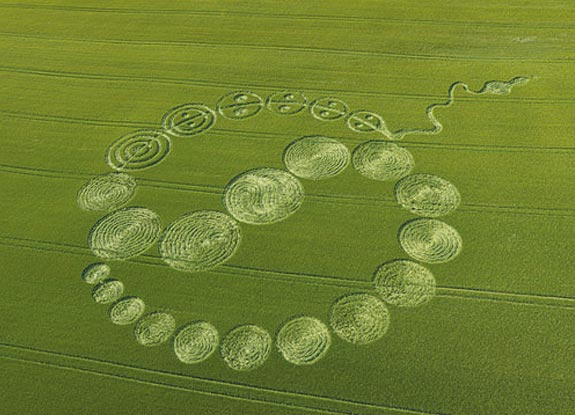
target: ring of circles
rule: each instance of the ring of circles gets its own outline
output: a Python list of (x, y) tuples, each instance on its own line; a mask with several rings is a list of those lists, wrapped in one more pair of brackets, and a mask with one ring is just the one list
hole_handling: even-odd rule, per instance
[[(191, 364), (205, 361), (218, 350), (225, 363), (233, 370), (251, 370), (263, 365), (274, 347), (289, 362), (296, 365), (312, 365), (326, 355), (331, 344), (331, 332), (350, 343), (363, 346), (381, 339), (390, 327), (390, 314), (387, 304), (402, 307), (415, 307), (429, 302), (435, 294), (436, 282), (430, 270), (420, 263), (432, 264), (452, 261), (462, 251), (462, 239), (456, 229), (436, 218), (449, 214), (459, 206), (461, 198), (455, 186), (445, 179), (432, 174), (412, 173), (414, 159), (406, 149), (388, 140), (371, 140), (361, 143), (351, 152), (337, 139), (321, 136), (304, 136), (287, 145), (283, 154), (284, 169), (263, 167), (242, 172), (230, 181), (223, 192), (223, 206), (226, 211), (202, 210), (186, 213), (163, 229), (159, 216), (148, 208), (136, 206), (125, 207), (136, 193), (137, 181), (127, 173), (152, 167), (165, 160), (172, 150), (172, 137), (192, 137), (211, 130), (218, 116), (232, 120), (243, 120), (254, 116), (264, 109), (278, 115), (295, 115), (307, 109), (315, 119), (327, 122), (343, 120), (350, 130), (360, 133), (380, 132), (389, 138), (389, 131), (380, 115), (367, 111), (350, 111), (345, 101), (331, 97), (318, 98), (310, 102), (300, 92), (277, 92), (264, 100), (253, 92), (237, 91), (223, 96), (213, 110), (203, 104), (193, 103), (177, 106), (164, 114), (160, 129), (143, 129), (122, 136), (110, 145), (106, 154), (106, 162), (115, 172), (97, 176), (87, 181), (77, 194), (78, 205), (82, 210), (109, 212), (94, 224), (89, 233), (88, 244), (93, 253), (105, 261), (129, 259), (141, 254), (157, 243), (161, 257), (170, 267), (183, 272), (195, 272), (211, 270), (231, 258), (241, 242), (241, 226), (270, 224), (284, 220), (296, 212), (302, 204), (305, 192), (300, 180), (326, 180), (338, 175), (351, 163), (358, 173), (371, 180), (395, 181), (395, 197), (398, 204), (419, 217), (401, 225), (398, 234), (399, 245), (413, 259), (394, 259), (377, 266), (373, 276), (373, 292), (348, 293), (334, 300), (329, 311), (327, 324), (315, 317), (304, 315), (292, 316), (277, 329), (274, 340), (264, 328), (251, 324), (241, 324), (221, 337), (217, 329), (206, 320), (191, 321), (177, 329), (173, 315), (163, 311), (146, 312), (145, 302), (137, 296), (125, 296), (123, 282), (110, 277), (111, 267), (103, 261), (87, 265), (82, 274), (83, 281), (93, 285), (92, 298), (98, 304), (110, 304), (109, 319), (117, 325), (134, 324), (134, 337), (142, 346), (157, 346), (171, 339), (173, 353), (182, 363)], [(500, 88), (509, 87), (512, 83), (499, 82)], [(485, 90), (476, 92), (505, 93)]]

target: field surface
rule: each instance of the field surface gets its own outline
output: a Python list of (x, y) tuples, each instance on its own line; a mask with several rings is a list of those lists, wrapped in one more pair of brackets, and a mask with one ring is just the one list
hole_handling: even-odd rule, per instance
[[(386, 415), (575, 414), (575, 288), (573, 267), (575, 247), (575, 135), (575, 6), (571, 0), (493, 0), (285, 1), (36, 0), (32, 3), (0, 1), (0, 314), (0, 414), (379, 414)], [(400, 244), (399, 228), (419, 217), (396, 202), (396, 180), (373, 180), (359, 173), (352, 163), (335, 177), (321, 181), (284, 175), (303, 188), (303, 202), (286, 207), (284, 220), (269, 224), (248, 224), (223, 196), (231, 179), (253, 168), (286, 169), (282, 156), (287, 146), (299, 137), (319, 135), (336, 139), (350, 151), (367, 140), (385, 140), (401, 129), (419, 129), (394, 142), (414, 156), (413, 173), (438, 175), (456, 186), (462, 200), (457, 209), (436, 219), (454, 228), (463, 242), (460, 254), (437, 263), (421, 262), (436, 278), (435, 297), (416, 308), (387, 304), (391, 324), (383, 337), (362, 346), (338, 336), (330, 309), (338, 298), (360, 292), (382, 301), (371, 282), (379, 264), (410, 257)], [(331, 343), (324, 356), (312, 365), (288, 363), (274, 343), (263, 365), (247, 372), (230, 369), (219, 349), (200, 364), (184, 364), (176, 357), (172, 338), (152, 348), (139, 345), (132, 325), (111, 324), (108, 305), (96, 304), (81, 272), (94, 262), (105, 262), (125, 288), (124, 295), (142, 298), (146, 312), (160, 311), (174, 318), (176, 328), (195, 320), (209, 321), (223, 339), (234, 327), (251, 323), (275, 337), (279, 327), (294, 316), (312, 316), (328, 326)], [(139, 232), (136, 224), (103, 236), (91, 228), (109, 212), (80, 209), (78, 192), (91, 179), (115, 169), (136, 179), (134, 197), (117, 206), (145, 207), (159, 216), (162, 229), (187, 212), (210, 210), (234, 216), (241, 236), (214, 236), (201, 249), (241, 241), (224, 263), (196, 272), (183, 272), (165, 263), (157, 244), (122, 261), (95, 256), (115, 256), (115, 245)], [(190, 134), (160, 133), (158, 141), (114, 151), (113, 143), (139, 129), (166, 129), (164, 114), (184, 103), (200, 104), (169, 124)], [(296, 114), (297, 102), (264, 105), (269, 96), (289, 99), (307, 98)], [(328, 113), (330, 103), (347, 105), (346, 111)], [(164, 249), (185, 249), (185, 241)]]

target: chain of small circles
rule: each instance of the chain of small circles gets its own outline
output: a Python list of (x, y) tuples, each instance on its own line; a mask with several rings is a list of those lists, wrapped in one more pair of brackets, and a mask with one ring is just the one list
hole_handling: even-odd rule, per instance
[[(122, 137), (110, 146), (106, 155), (107, 163), (116, 170), (122, 172), (147, 169), (163, 161), (172, 149), (168, 135), (180, 137), (191, 137), (208, 131), (216, 122), (216, 113), (204, 104), (192, 103), (173, 108), (162, 119), (163, 130), (140, 130)], [(224, 118), (238, 120), (249, 118), (260, 112), (265, 105), (271, 112), (282, 115), (296, 115), (307, 107), (314, 118), (323, 121), (334, 121), (343, 119), (352, 131), (362, 133), (381, 132), (385, 134), (386, 128), (383, 119), (377, 114), (365, 110), (351, 112), (344, 101), (331, 97), (319, 98), (308, 104), (306, 97), (299, 92), (281, 92), (270, 95), (265, 102), (255, 93), (244, 91), (237, 91), (223, 96), (217, 103), (216, 110)], [(120, 281), (109, 279), (110, 267), (102, 262), (89, 265), (83, 272), (83, 278), (87, 283), (97, 284), (91, 295), (97, 303), (108, 304), (113, 303), (109, 311), (110, 319), (116, 324), (124, 325), (136, 323), (134, 333), (139, 343), (145, 346), (155, 346), (168, 340), (176, 329), (175, 320), (169, 314), (161, 312), (150, 313), (143, 317), (145, 305), (139, 297), (122, 297), (125, 288)], [(180, 337), (201, 336), (206, 340), (202, 350), (185, 352), (177, 349), (178, 337), (174, 337), (174, 350), (178, 358), (185, 363), (195, 363), (205, 360), (214, 352), (219, 339), (216, 329), (207, 322), (193, 322), (179, 331)], [(285, 350), (280, 350), (288, 361), (295, 364), (311, 364), (322, 358), (330, 344), (329, 334), (326, 327), (317, 319), (304, 317), (290, 321), (283, 327), (291, 326), (304, 331), (313, 324), (316, 335), (315, 356), (297, 360), (298, 344), (291, 344), (296, 350), (295, 357)], [(239, 370), (249, 370), (263, 364), (269, 353), (269, 334), (257, 332), (257, 326), (239, 326), (252, 329), (237, 334), (237, 340), (260, 340), (260, 360), (251, 365), (236, 364), (233, 358), (224, 358), (231, 368)], [(345, 340), (358, 344), (369, 343), (377, 339), (387, 331), (388, 319), (387, 310), (384, 306), (378, 311), (384, 319), (371, 335), (356, 338), (353, 333), (345, 333), (345, 327), (335, 331)], [(429, 299), (414, 298), (411, 305), (417, 305)], [(368, 294), (356, 294), (368, 303), (376, 297), (365, 298)], [(346, 305), (342, 300), (343, 313)], [(374, 308), (382, 306), (375, 303)]]

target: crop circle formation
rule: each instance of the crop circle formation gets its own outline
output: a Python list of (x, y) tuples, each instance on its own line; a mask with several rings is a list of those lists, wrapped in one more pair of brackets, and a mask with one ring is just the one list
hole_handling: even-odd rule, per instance
[[(299, 91), (278, 91), (264, 99), (250, 91), (232, 91), (218, 100), (214, 110), (201, 103), (180, 104), (166, 112), (158, 129), (137, 130), (113, 141), (105, 154), (105, 161), (115, 172), (91, 178), (77, 193), (77, 204), (82, 210), (107, 212), (92, 227), (88, 235), (88, 247), (99, 260), (85, 267), (81, 274), (82, 280), (91, 285), (93, 302), (108, 305), (109, 320), (116, 325), (132, 325), (136, 342), (147, 347), (158, 346), (170, 340), (174, 357), (184, 364), (199, 364), (217, 353), (232, 370), (249, 371), (264, 365), (274, 348), (290, 364), (304, 366), (316, 364), (326, 357), (333, 344), (332, 333), (345, 342), (359, 346), (368, 345), (381, 339), (390, 329), (390, 306), (402, 308), (420, 306), (431, 301), (436, 293), (436, 279), (425, 264), (439, 264), (454, 260), (462, 252), (462, 237), (456, 229), (439, 218), (452, 213), (462, 202), (457, 187), (446, 179), (429, 173), (411, 173), (415, 167), (414, 158), (406, 148), (390, 141), (412, 134), (430, 135), (439, 133), (443, 127), (432, 112), (436, 106), (451, 106), (454, 99), (453, 92), (459, 86), (472, 95), (509, 93), (513, 85), (526, 83), (528, 78), (518, 77), (508, 81), (489, 81), (479, 91), (472, 91), (465, 83), (455, 82), (449, 89), (447, 102), (429, 105), (426, 114), (433, 127), (390, 131), (379, 114), (365, 110), (352, 110), (344, 100), (328, 96), (310, 100)], [(384, 260), (373, 272), (372, 291), (348, 293), (335, 299), (324, 317), (325, 322), (314, 316), (297, 316), (286, 321), (276, 330), (274, 340), (265, 327), (245, 322), (221, 336), (216, 327), (206, 320), (194, 320), (177, 328), (176, 319), (166, 311), (147, 311), (148, 307), (140, 297), (125, 294), (125, 285), (116, 278), (108, 262), (126, 260), (142, 254), (157, 244), (160, 259), (175, 270), (188, 273), (208, 272), (229, 260), (240, 247), (243, 226), (271, 224), (285, 220), (297, 212), (303, 203), (305, 191), (301, 180), (323, 180), (335, 177), (349, 165), (350, 161), (357, 173), (367, 179), (378, 181), (395, 181), (394, 196), (399, 206), (420, 217), (406, 222), (398, 228), (398, 243), (411, 259), (400, 258)], [(371, 139), (358, 144), (352, 152), (338, 138), (319, 136), (296, 137), (284, 150), (282, 157), (285, 169), (258, 166), (232, 177), (222, 192), (222, 206), (225, 211), (199, 210), (185, 213), (164, 228), (158, 214), (146, 207), (126, 206), (136, 195), (138, 183), (129, 173), (151, 168), (164, 161), (172, 150), (171, 138), (184, 139), (203, 134), (212, 128), (219, 117), (235, 122), (254, 117), (264, 112), (279, 116), (297, 115), (305, 112), (316, 120), (341, 123), (354, 133), (382, 135), (384, 139)]]

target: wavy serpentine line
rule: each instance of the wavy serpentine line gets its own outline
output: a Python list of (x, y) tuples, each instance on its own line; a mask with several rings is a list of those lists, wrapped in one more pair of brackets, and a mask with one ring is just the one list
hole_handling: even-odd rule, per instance
[[(363, 281), (350, 278), (284, 271), (268, 270), (226, 264), (208, 272), (214, 274), (240, 276), (256, 279), (267, 279), (311, 285), (319, 285), (351, 289), (368, 289), (372, 287), (372, 281)], [(438, 297), (508, 302), (543, 307), (571, 309), (575, 309), (575, 297), (526, 293), (520, 293), (472, 288), (444, 286), (437, 286)], [(0, 236), (0, 245), (10, 246), (41, 251), (93, 257), (88, 248), (76, 245), (5, 236)], [(166, 266), (162, 259), (148, 254), (144, 254), (137, 258), (129, 259), (125, 262), (165, 268)]]
[(480, 95), (488, 93), (500, 95), (509, 93), (514, 85), (522, 85), (528, 82), (531, 78), (520, 76), (507, 81), (487, 81), (480, 90), (472, 91), (466, 83), (459, 81), (452, 84), (449, 88), (447, 93), (448, 97), (447, 101), (440, 103), (436, 103), (429, 105), (426, 109), (426, 114), (433, 127), (427, 128), (402, 128), (391, 132), (385, 125), (380, 131), (385, 137), (395, 140), (399, 140), (408, 135), (418, 134), (419, 135), (437, 135), (443, 130), (443, 126), (435, 116), (433, 111), (437, 108), (446, 107), (450, 107), (455, 100), (454, 93), (457, 87), (461, 87), (466, 92), (471, 95)]
[[(528, 216), (551, 217), (574, 217), (575, 215), (566, 212), (575, 212), (575, 208), (560, 208), (492, 205), (482, 204), (468, 204), (462, 204), (459, 210), (479, 213), (490, 212), (496, 212)], [(400, 209), (395, 200), (391, 199), (374, 198), (352, 195), (307, 193), (306, 198), (317, 202), (328, 203), (336, 203), (356, 205), (372, 205), (376, 204), (390, 208)], [(194, 184), (190, 183), (165, 181), (157, 179), (138, 179), (139, 185), (145, 187), (176, 190), (218, 196), (222, 195), (224, 187), (222, 186)], [(55, 170), (33, 168), (0, 164), (0, 172), (66, 180), (85, 180), (96, 175), (96, 173), (77, 173)]]
[[(186, 375), (181, 373), (143, 367), (96, 358), (88, 357), (0, 342), (0, 349), (4, 348), (15, 352), (26, 353), (30, 355), (25, 357), (9, 355), (7, 351), (0, 353), (0, 358), (3, 358), (91, 373), (108, 377), (121, 378), (141, 383), (175, 388), (179, 390), (217, 396), (244, 401), (265, 403), (290, 408), (298, 408), (307, 409), (315, 412), (348, 414), (354, 412), (350, 407), (381, 410), (391, 410), (402, 414), (447, 415), (441, 413), (431, 412), (389, 405), (383, 405), (341, 398), (335, 398), (323, 395), (298, 392), (275, 388), (250, 385), (238, 382), (219, 380), (205, 377)], [(38, 355), (75, 362), (99, 366), (106, 366), (117, 369), (180, 380), (202, 385), (204, 389), (183, 386), (114, 373), (92, 368), (82, 368), (55, 362), (47, 362), (34, 357)], [(301, 398), (312, 400), (319, 406), (304, 405), (295, 401)], [(325, 408), (325, 403), (344, 406), (346, 410)], [(265, 395), (276, 395), (292, 400), (288, 401), (273, 400)], [(235, 393), (223, 392), (222, 387), (236, 389)], [(216, 391), (206, 389), (209, 387), (218, 387)], [(260, 396), (252, 396), (257, 393)]]

